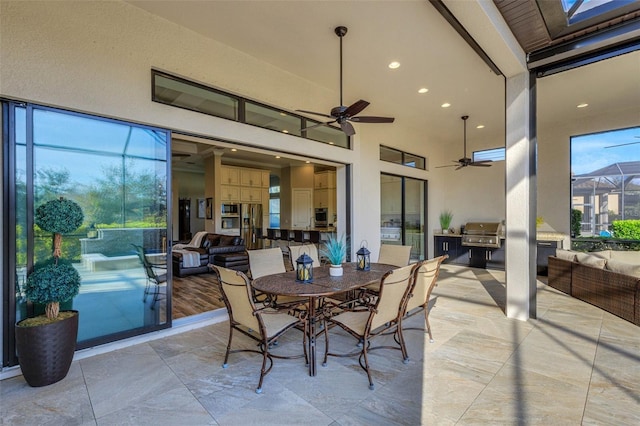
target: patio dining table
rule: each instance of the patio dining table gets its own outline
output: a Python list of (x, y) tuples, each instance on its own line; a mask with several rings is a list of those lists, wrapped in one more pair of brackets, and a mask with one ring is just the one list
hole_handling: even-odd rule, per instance
[(264, 276), (256, 279), (252, 283), (253, 288), (262, 292), (277, 295), (300, 297), (308, 297), (307, 315), (306, 317), (308, 334), (309, 376), (316, 376), (316, 312), (317, 302), (325, 297), (347, 292), (379, 281), (386, 272), (397, 267), (392, 265), (372, 263), (370, 271), (357, 271), (355, 263), (345, 263), (343, 267), (343, 276), (330, 276), (328, 264), (313, 269), (313, 283), (303, 283), (296, 281), (296, 272), (292, 271)]

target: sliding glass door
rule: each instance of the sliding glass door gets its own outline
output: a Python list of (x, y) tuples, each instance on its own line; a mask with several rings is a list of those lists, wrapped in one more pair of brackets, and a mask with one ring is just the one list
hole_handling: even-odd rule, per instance
[[(51, 256), (51, 236), (38, 228), (33, 219), (35, 209), (44, 202), (61, 197), (74, 201), (80, 205), (84, 214), (84, 223), (73, 234), (63, 236), (62, 257), (70, 260), (81, 276), (80, 294), (62, 308), (78, 310), (80, 314), (78, 349), (169, 326), (170, 320), (170, 290), (161, 287), (162, 298), (154, 304), (153, 297), (143, 297), (148, 279), (134, 248), (142, 245), (149, 260), (166, 263), (168, 208), (168, 150), (170, 134), (164, 130), (38, 106), (11, 103), (5, 105), (5, 135), (9, 136), (6, 146), (5, 218), (8, 240), (5, 245), (10, 256), (4, 269), (9, 271), (3, 284), (11, 306), (3, 319), (9, 324), (29, 316), (37, 315), (42, 308), (26, 300), (23, 291), (26, 279), (36, 263)], [(16, 361), (12, 348), (5, 347), (5, 361)], [(12, 337), (4, 341), (14, 344)]]
[(426, 227), (426, 198), (427, 181), (382, 173), (381, 178), (381, 244), (411, 245), (411, 260), (425, 259), (426, 237), (424, 231)]

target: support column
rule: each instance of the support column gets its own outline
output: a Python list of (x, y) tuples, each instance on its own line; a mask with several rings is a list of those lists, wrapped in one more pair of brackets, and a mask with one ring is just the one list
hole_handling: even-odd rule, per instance
[(530, 88), (530, 76), (528, 71), (506, 78), (506, 235), (507, 242), (506, 263), (506, 317), (522, 320), (536, 317), (536, 166), (535, 115), (535, 102), (531, 103), (530, 100), (535, 100), (535, 88)]

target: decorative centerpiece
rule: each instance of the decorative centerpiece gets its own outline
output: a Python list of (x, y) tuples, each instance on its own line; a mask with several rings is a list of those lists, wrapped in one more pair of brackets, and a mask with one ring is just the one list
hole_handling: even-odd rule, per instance
[(325, 256), (330, 263), (330, 276), (342, 276), (343, 272), (342, 263), (346, 257), (347, 243), (343, 233), (339, 238), (333, 234), (330, 234), (324, 245), (324, 247), (320, 252), (321, 255)]
[(35, 387), (48, 385), (57, 382), (65, 377), (70, 367), (76, 347), (79, 315), (77, 311), (59, 311), (60, 302), (65, 302), (78, 295), (80, 284), (80, 275), (70, 262), (61, 259), (61, 250), (62, 234), (73, 232), (82, 224), (84, 217), (82, 210), (79, 205), (72, 201), (61, 198), (46, 202), (38, 207), (35, 212), (35, 224), (44, 231), (53, 233), (53, 253), (51, 258), (36, 263), (33, 272), (29, 275), (24, 289), (26, 298), (35, 303), (46, 304), (45, 315), (25, 319), (17, 323), (15, 328), (16, 338), (16, 345), (20, 366), (24, 377), (28, 384)]
[(445, 210), (440, 213), (439, 220), (443, 234), (447, 234), (453, 217), (453, 213), (449, 210)]
[(361, 244), (361, 248), (356, 252), (357, 258), (357, 270), (362, 271), (368, 271), (371, 269), (370, 260), (370, 252), (367, 248), (367, 242), (363, 241)]
[(303, 252), (296, 261), (296, 281), (303, 283), (313, 283), (313, 260), (310, 256)]

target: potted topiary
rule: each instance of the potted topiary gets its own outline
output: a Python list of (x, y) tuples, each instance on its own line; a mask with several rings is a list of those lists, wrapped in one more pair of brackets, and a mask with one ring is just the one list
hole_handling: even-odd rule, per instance
[(17, 353), (23, 375), (28, 384), (35, 387), (48, 385), (63, 379), (69, 370), (75, 350), (77, 337), (79, 312), (75, 311), (59, 311), (60, 302), (66, 302), (78, 294), (80, 283), (80, 275), (70, 262), (61, 259), (61, 248), (62, 234), (73, 232), (82, 224), (84, 218), (82, 210), (77, 203), (61, 198), (41, 204), (35, 211), (35, 224), (44, 231), (53, 233), (53, 254), (51, 258), (36, 263), (32, 273), (28, 276), (24, 290), (26, 298), (32, 302), (46, 304), (45, 314), (19, 321), (15, 328)]
[(324, 247), (320, 252), (321, 255), (327, 258), (330, 263), (330, 269), (329, 271), (331, 276), (339, 276), (343, 275), (342, 263), (346, 257), (347, 243), (344, 234), (339, 238), (333, 234), (329, 234), (327, 241), (324, 243)]
[(445, 210), (440, 213), (439, 220), (443, 234), (447, 234), (453, 217), (453, 213), (449, 210)]

